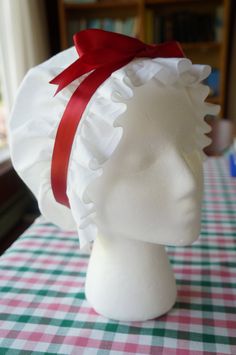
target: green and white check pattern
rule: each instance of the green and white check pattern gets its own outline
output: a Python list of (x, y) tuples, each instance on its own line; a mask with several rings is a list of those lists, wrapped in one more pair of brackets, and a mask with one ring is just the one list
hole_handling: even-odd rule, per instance
[(54, 226), (38, 220), (26, 231), (0, 259), (0, 355), (55, 354), (75, 355), (138, 354), (191, 355), (206, 354), (236, 354), (236, 202), (236, 179), (230, 178), (226, 158), (212, 158), (207, 161), (205, 168), (205, 195), (202, 212), (202, 232), (198, 241), (189, 247), (168, 247), (168, 253), (177, 279), (178, 291), (178, 299), (173, 309), (167, 314), (155, 320), (145, 322), (123, 323), (109, 320), (95, 313), (85, 299), (84, 286), (88, 260), (88, 256), (79, 252), (78, 238), (75, 233), (61, 231)]

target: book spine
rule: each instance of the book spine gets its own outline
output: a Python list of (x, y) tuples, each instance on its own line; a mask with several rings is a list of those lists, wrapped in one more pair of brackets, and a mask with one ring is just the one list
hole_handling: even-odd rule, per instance
[(128, 17), (130, 18), (126, 18), (123, 22), (123, 34), (130, 36), (134, 36), (134, 21), (135, 21), (134, 17)]
[(178, 40), (178, 41), (187, 43), (191, 42), (212, 41), (216, 40), (215, 39), (214, 21), (215, 22), (214, 14), (210, 12), (208, 13), (195, 13), (188, 11), (181, 11), (175, 13), (171, 15), (167, 15), (160, 17), (156, 17), (154, 22), (155, 33), (159, 33), (159, 39), (162, 41)]
[(222, 6), (218, 6), (216, 9), (215, 14), (214, 29), (214, 33), (215, 41), (218, 42), (222, 42), (223, 36), (223, 18), (224, 14), (223, 13), (224, 11)]
[(88, 28), (94, 28), (101, 29), (102, 27), (102, 23), (100, 19), (98, 18), (92, 18), (88, 20), (86, 26)]
[(110, 18), (104, 18), (102, 21), (102, 29), (104, 30), (113, 32), (115, 27), (114, 24), (114, 20)]
[(148, 43), (153, 43), (154, 41), (154, 12), (152, 10), (148, 9), (147, 9), (145, 13), (145, 29), (146, 27), (145, 36), (145, 42)]
[(80, 21), (78, 20), (70, 20), (68, 23), (67, 27), (68, 35), (68, 42), (69, 46), (73, 46), (74, 45), (73, 40), (73, 35), (81, 30), (80, 27)]

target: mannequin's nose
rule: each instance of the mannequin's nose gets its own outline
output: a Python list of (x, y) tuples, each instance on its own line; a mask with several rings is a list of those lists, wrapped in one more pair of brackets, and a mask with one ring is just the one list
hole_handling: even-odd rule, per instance
[(194, 173), (194, 171), (190, 165), (190, 162), (184, 155), (179, 152), (174, 152), (172, 158), (173, 169), (172, 170), (174, 174), (173, 184), (172, 189), (175, 195), (178, 199), (181, 199), (192, 195), (197, 192), (198, 186), (197, 177)]

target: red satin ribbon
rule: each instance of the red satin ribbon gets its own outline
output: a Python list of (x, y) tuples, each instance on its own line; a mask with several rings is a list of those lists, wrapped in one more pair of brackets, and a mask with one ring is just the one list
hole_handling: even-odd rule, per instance
[(56, 94), (76, 79), (85, 74), (90, 73), (82, 82), (72, 95), (66, 107), (57, 130), (52, 158), (51, 169), (51, 184), (53, 193), (56, 201), (70, 208), (68, 197), (66, 193), (67, 183), (67, 174), (70, 156), (75, 133), (83, 113), (89, 101), (96, 90), (111, 74), (131, 61), (135, 58), (153, 58), (160, 57), (164, 58), (175, 57), (185, 57), (180, 45), (176, 42), (172, 42), (155, 45), (148, 45), (137, 39), (123, 35), (96, 29), (90, 29), (79, 32), (73, 36), (74, 42), (79, 58), (51, 81), (50, 83), (58, 85)]

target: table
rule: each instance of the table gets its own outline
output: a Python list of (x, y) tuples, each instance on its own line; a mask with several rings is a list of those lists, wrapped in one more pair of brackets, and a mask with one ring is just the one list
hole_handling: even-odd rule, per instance
[(169, 355), (228, 354), (236, 354), (236, 217), (236, 179), (229, 178), (227, 159), (223, 158), (208, 158), (205, 167), (205, 195), (202, 211), (202, 232), (199, 240), (189, 247), (168, 247), (168, 253), (176, 276), (178, 288), (178, 299), (173, 309), (167, 314), (155, 320), (144, 322), (123, 323), (109, 320), (95, 313), (85, 299), (84, 290), (85, 276), (89, 257), (79, 251), (78, 239), (76, 233), (63, 231), (39, 219), (7, 250), (0, 260), (0, 354), (14, 355), (41, 354), (96, 354), (100, 355), (113, 354), (165, 354)]

